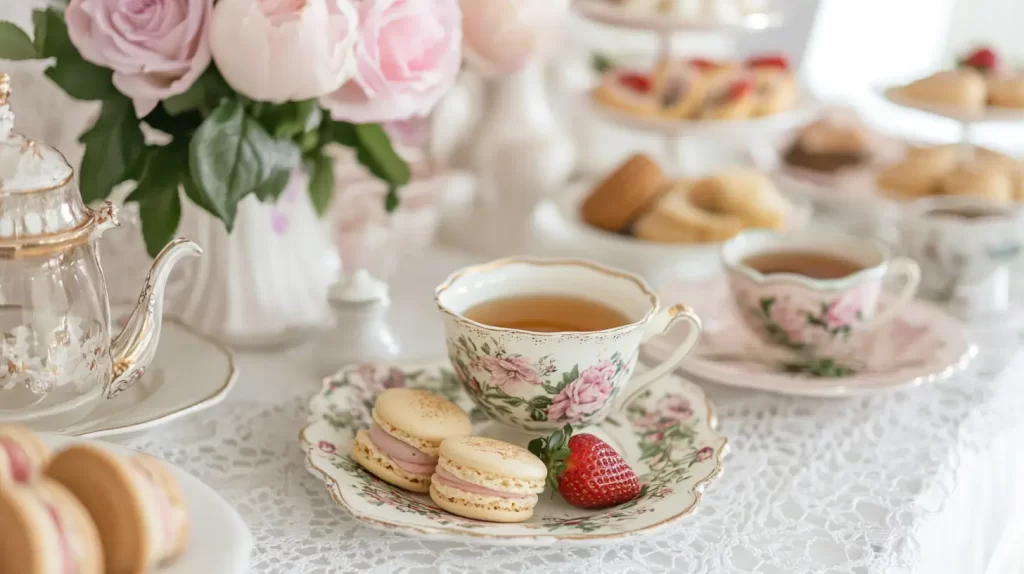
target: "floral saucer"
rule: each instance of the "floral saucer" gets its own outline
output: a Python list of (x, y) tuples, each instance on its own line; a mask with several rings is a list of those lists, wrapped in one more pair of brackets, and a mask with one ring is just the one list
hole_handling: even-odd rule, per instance
[(699, 387), (674, 376), (664, 377), (632, 401), (625, 410), (586, 430), (608, 441), (640, 476), (643, 487), (637, 499), (607, 510), (591, 511), (572, 507), (548, 491), (541, 495), (533, 517), (521, 524), (503, 524), (478, 521), (451, 515), (437, 507), (428, 496), (415, 494), (393, 487), (363, 470), (348, 455), (355, 432), (367, 426), (376, 395), (389, 387), (404, 386), (429, 389), (450, 399), (470, 413), (476, 434), (493, 434), (493, 425), (463, 390), (448, 362), (419, 366), (353, 365), (324, 380), (321, 391), (310, 399), (310, 422), (298, 436), (307, 452), (307, 470), (325, 482), (335, 502), (369, 526), (421, 537), (503, 545), (546, 545), (560, 542), (591, 544), (648, 534), (696, 512), (705, 485), (720, 474), (728, 440), (716, 430), (715, 412)]
[[(664, 297), (691, 305), (704, 321), (704, 331), (699, 346), (680, 366), (680, 370), (695, 378), (725, 385), (795, 395), (821, 397), (843, 397), (867, 394), (926, 384), (947, 378), (963, 370), (977, 354), (977, 346), (970, 340), (962, 323), (935, 305), (921, 300), (911, 301), (898, 316), (865, 336), (851, 357), (813, 360), (798, 358), (788, 351), (767, 348), (750, 334), (735, 315), (723, 277), (719, 276), (696, 283), (663, 285), (658, 291)], [(685, 333), (671, 333), (653, 341), (644, 350), (654, 359), (665, 357)]]

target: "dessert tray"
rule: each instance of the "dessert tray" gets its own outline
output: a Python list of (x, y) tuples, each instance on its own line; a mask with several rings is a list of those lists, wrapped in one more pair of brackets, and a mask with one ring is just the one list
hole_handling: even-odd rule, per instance
[(579, 14), (593, 21), (618, 27), (664, 32), (694, 30), (719, 30), (728, 29), (754, 31), (777, 27), (783, 24), (783, 17), (780, 11), (762, 8), (746, 9), (736, 6), (736, 10), (713, 13), (674, 11), (666, 12), (653, 9), (650, 2), (638, 2), (631, 6), (621, 2), (612, 2), (608, 0), (577, 0), (572, 4)]
[[(253, 547), (252, 537), (245, 523), (235, 510), (212, 489), (193, 476), (166, 461), (162, 461), (174, 476), (180, 488), (190, 517), (188, 545), (184, 553), (171, 564), (159, 570), (160, 574), (193, 574), (198, 573), (243, 574), (249, 571), (249, 557)], [(48, 433), (40, 435), (49, 447), (56, 450), (82, 440)], [(86, 441), (91, 445), (123, 455), (134, 455), (134, 451), (101, 441)]]
[[(961, 322), (935, 305), (919, 300), (913, 301), (894, 319), (878, 328), (865, 338), (856, 356), (840, 359), (800, 360), (786, 352), (776, 352), (756, 342), (740, 323), (730, 302), (728, 287), (721, 276), (687, 284), (666, 284), (658, 289), (666, 299), (688, 303), (702, 317), (706, 318), (702, 340), (696, 351), (681, 364), (680, 371), (699, 379), (725, 385), (793, 395), (832, 398), (848, 397), (906, 388), (944, 380), (964, 370), (977, 355), (978, 348), (968, 337)], [(672, 350), (684, 333), (672, 334), (652, 340), (644, 351), (658, 361)]]
[(675, 376), (665, 377), (635, 399), (621, 413), (588, 430), (611, 444), (638, 474), (644, 487), (636, 499), (616, 507), (598, 511), (573, 508), (548, 491), (541, 495), (534, 516), (527, 522), (516, 524), (489, 523), (454, 516), (438, 508), (429, 497), (398, 489), (365, 472), (348, 455), (355, 432), (368, 426), (375, 396), (388, 387), (403, 386), (428, 389), (450, 399), (470, 413), (476, 433), (489, 434), (491, 424), (460, 386), (447, 361), (417, 366), (374, 364), (353, 365), (324, 380), (321, 390), (310, 399), (310, 421), (298, 437), (307, 453), (306, 466), (311, 473), (325, 482), (336, 504), (371, 527), (427, 538), (504, 545), (596, 544), (648, 534), (681, 520), (697, 511), (705, 486), (721, 473), (728, 440), (718, 432), (714, 410), (699, 387)]
[(902, 94), (900, 88), (903, 86), (887, 86), (878, 88), (878, 92), (883, 98), (892, 103), (907, 108), (912, 109), (932, 115), (950, 119), (966, 124), (983, 123), (997, 123), (1020, 122), (1024, 121), (1024, 108), (1016, 108), (993, 106), (986, 107), (983, 112), (977, 113), (954, 106), (944, 105), (920, 101)]

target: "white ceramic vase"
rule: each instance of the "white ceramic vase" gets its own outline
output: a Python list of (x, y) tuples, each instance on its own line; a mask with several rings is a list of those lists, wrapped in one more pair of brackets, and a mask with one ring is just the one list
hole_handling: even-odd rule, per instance
[(288, 187), (276, 203), (262, 203), (252, 195), (240, 202), (233, 232), (228, 234), (223, 223), (190, 202), (184, 201), (179, 234), (192, 238), (204, 248), (205, 254), (184, 271), (169, 309), (195, 329), (236, 346), (251, 347), (283, 344), (329, 326), (332, 321), (328, 300), (328, 289), (339, 277), (340, 263), (324, 223), (317, 216), (307, 194), (308, 177), (297, 171)]

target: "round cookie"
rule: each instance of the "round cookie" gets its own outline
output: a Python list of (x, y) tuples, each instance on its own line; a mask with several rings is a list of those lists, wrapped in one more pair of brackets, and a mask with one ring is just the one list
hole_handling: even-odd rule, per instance
[(688, 195), (693, 186), (686, 182), (677, 182), (665, 195), (660, 198), (654, 208), (643, 216), (633, 227), (633, 234), (639, 239), (666, 243), (693, 244), (724, 241), (733, 237), (742, 231), (745, 226), (742, 220), (733, 216), (702, 209), (691, 202)]
[(1009, 176), (1005, 171), (988, 168), (976, 163), (966, 163), (959, 166), (942, 178), (941, 185), (941, 193), (948, 195), (971, 195), (984, 198), (1001, 203), (1006, 203), (1012, 200), (1014, 196), (1013, 184)]
[(379, 394), (372, 411), (371, 429), (358, 431), (350, 456), (365, 469), (388, 483), (413, 492), (427, 493), (442, 441), (450, 437), (470, 435), (471, 425), (468, 415), (454, 403), (429, 391), (405, 388), (391, 388)]
[(690, 201), (703, 210), (732, 216), (742, 220), (747, 227), (781, 230), (791, 210), (790, 204), (769, 179), (758, 171), (750, 169), (737, 169), (705, 178), (697, 182), (690, 191), (689, 196)]
[(657, 196), (663, 191), (666, 182), (664, 172), (651, 158), (644, 154), (636, 154), (631, 157), (591, 191), (582, 204), (580, 209), (582, 218), (586, 223), (604, 230), (615, 232), (623, 231), (636, 220)]
[(986, 105), (987, 95), (987, 86), (983, 75), (974, 69), (966, 68), (961, 68), (953, 70), (946, 70), (918, 80), (900, 88), (898, 92), (905, 98), (923, 103), (934, 104), (958, 108), (973, 113), (979, 113), (983, 111)]
[(0, 487), (14, 483), (29, 483), (39, 476), (50, 455), (50, 450), (35, 433), (24, 427), (16, 425), (0, 424)]
[(74, 572), (78, 574), (104, 574), (104, 560), (102, 546), (95, 526), (83, 505), (61, 485), (44, 477), (30, 485), (16, 485), (0, 490), (0, 523), (2, 530), (0, 537), (0, 572), (24, 574), (51, 574), (57, 572)]
[(485, 437), (453, 437), (442, 442), (437, 469), (432, 479), (430, 493), (431, 499), (444, 510), (463, 517), (494, 522), (521, 522), (530, 518), (538, 501), (538, 495), (544, 491), (547, 469), (541, 460), (522, 447)]

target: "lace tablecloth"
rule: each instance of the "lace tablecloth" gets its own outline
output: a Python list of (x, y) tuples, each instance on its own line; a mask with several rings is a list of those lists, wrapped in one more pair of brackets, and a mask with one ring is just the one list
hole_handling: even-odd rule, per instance
[[(1003, 495), (988, 483), (1004, 472), (999, 457), (984, 459), (971, 475), (976, 483), (956, 488), (966, 460), (981, 461), (990, 443), (1017, 430), (1014, 420), (1024, 401), (1024, 390), (1009, 377), (994, 379), (1017, 349), (1019, 334), (1002, 328), (979, 329), (984, 350), (976, 368), (961, 377), (929, 387), (881, 396), (847, 400), (806, 400), (707, 386), (732, 447), (723, 475), (708, 488), (698, 513), (670, 530), (638, 542), (589, 548), (504, 548), (424, 541), (368, 529), (333, 504), (323, 484), (306, 472), (296, 436), (306, 419), (306, 399), (319, 387), (310, 345), (279, 354), (241, 353), (239, 386), (224, 405), (125, 441), (129, 446), (161, 456), (187, 469), (221, 493), (242, 514), (255, 536), (252, 572), (536, 572), (769, 572), (773, 573), (919, 571), (920, 565), (938, 559), (921, 553), (937, 547), (955, 555), (967, 541), (954, 532), (975, 527), (956, 516), (943, 517), (950, 494), (986, 488), (998, 501)], [(415, 360), (438, 356), (444, 346), (431, 298), (432, 286), (468, 259), (440, 250), (404, 269), (392, 309), (406, 355)], [(938, 528), (948, 541), (918, 536), (931, 525), (951, 522), (957, 529)], [(1024, 360), (1017, 359), (1013, 372), (1024, 372)], [(999, 543), (990, 538), (982, 543), (990, 550)]]

